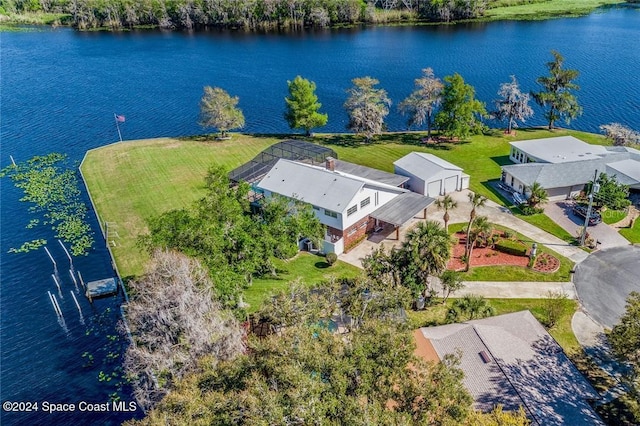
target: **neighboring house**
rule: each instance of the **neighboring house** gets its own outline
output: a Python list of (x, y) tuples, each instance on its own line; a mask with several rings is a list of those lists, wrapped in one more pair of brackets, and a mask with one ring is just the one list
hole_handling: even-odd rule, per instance
[(591, 145), (571, 136), (512, 142), (509, 158), (517, 164), (503, 166), (501, 181), (520, 193), (524, 193), (537, 181), (547, 192), (550, 200), (571, 198), (583, 190), (585, 184), (594, 179), (596, 171), (616, 176), (619, 182), (629, 185), (631, 189), (640, 190), (640, 151), (632, 148)]
[(312, 205), (316, 215), (327, 230), (323, 250), (327, 252), (343, 253), (379, 226), (381, 222), (390, 223), (397, 228), (420, 212), (425, 209), (436, 200), (413, 193), (401, 187), (407, 179), (389, 173), (337, 160), (331, 157), (326, 159), (325, 167), (302, 163), (281, 158), (255, 186), (256, 191), (260, 191), (267, 197), (274, 193), (301, 201)]
[(474, 398), (476, 408), (482, 411), (489, 411), (501, 403), (506, 410), (517, 410), (521, 405), (534, 425), (604, 425), (587, 401), (599, 398), (597, 393), (566, 356), (561, 348), (528, 310), (514, 313), (460, 323), (420, 329), (421, 335), (417, 334), (418, 346), (423, 348), (423, 356), (428, 359), (440, 360), (446, 355), (460, 354), (460, 367), (464, 373), (463, 383)]
[(395, 173), (409, 178), (408, 183), (410, 189), (415, 192), (421, 194), (431, 197), (437, 197), (452, 192), (468, 188), (469, 184), (469, 175), (465, 174), (461, 168), (434, 155), (425, 153), (412, 152), (394, 162)]

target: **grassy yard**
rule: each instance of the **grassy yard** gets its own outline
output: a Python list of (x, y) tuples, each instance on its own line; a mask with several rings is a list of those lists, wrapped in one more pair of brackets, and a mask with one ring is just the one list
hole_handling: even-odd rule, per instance
[[(547, 331), (551, 334), (567, 353), (582, 350), (574, 335), (571, 326), (571, 320), (578, 306), (576, 301), (567, 299), (563, 301), (563, 310), (561, 315), (555, 326)], [(545, 303), (545, 299), (487, 299), (496, 311), (496, 315), (510, 313), (525, 310), (530, 310), (539, 321), (544, 322), (546, 318)], [(452, 301), (450, 298), (445, 305), (440, 304), (430, 307), (423, 311), (407, 311), (411, 327), (414, 328), (444, 324), (447, 311), (451, 305)]]
[[(109, 222), (113, 251), (117, 265), (123, 277), (138, 275), (142, 272), (147, 256), (136, 248), (135, 243), (138, 235), (146, 231), (145, 219), (169, 210), (186, 207), (203, 194), (203, 179), (209, 167), (215, 164), (231, 169), (249, 160), (266, 147), (291, 135), (258, 136), (235, 134), (232, 140), (221, 142), (203, 140), (199, 137), (184, 139), (165, 138), (118, 143), (89, 151), (82, 166), (83, 173), (102, 223)], [(476, 135), (468, 142), (427, 145), (421, 143), (424, 133), (391, 133), (380, 136), (373, 144), (362, 145), (361, 138), (350, 134), (320, 135), (310, 140), (322, 143), (334, 149), (341, 159), (388, 171), (393, 171), (393, 162), (411, 151), (430, 152), (462, 167), (471, 177), (471, 189), (478, 192), (499, 203), (505, 204), (504, 200), (490, 190), (489, 181), (500, 177), (500, 165), (509, 164), (509, 141), (569, 135), (573, 135), (590, 143), (606, 144), (603, 136), (581, 132), (558, 130), (552, 132), (541, 129), (520, 129), (516, 136), (506, 136), (498, 129), (490, 135)], [(555, 227), (545, 215), (535, 221), (544, 224), (544, 229), (563, 239), (568, 238), (559, 227)]]
[(215, 163), (231, 169), (250, 159), (266, 147), (278, 141), (276, 138), (235, 135), (232, 140), (223, 142), (205, 142), (167, 138), (135, 141), (114, 144), (89, 151), (81, 167), (82, 172), (102, 223), (109, 222), (110, 238), (115, 244), (112, 248), (117, 266), (123, 278), (141, 274), (148, 257), (134, 245), (139, 234), (146, 232), (146, 219), (166, 211), (185, 207), (204, 195), (204, 178), (208, 169)]
[(255, 279), (250, 287), (244, 291), (244, 302), (251, 304), (247, 311), (252, 312), (258, 309), (267, 298), (273, 293), (287, 288), (288, 284), (293, 281), (300, 279), (303, 284), (311, 285), (326, 281), (333, 277), (338, 278), (355, 278), (363, 272), (358, 268), (342, 261), (337, 261), (334, 265), (330, 266), (326, 263), (324, 257), (307, 253), (301, 253), (293, 259), (283, 261), (276, 258), (275, 262), (278, 273), (278, 277), (271, 278)]
[(625, 2), (621, 0), (549, 0), (527, 1), (524, 5), (522, 1), (512, 0), (504, 0), (500, 2), (502, 6), (489, 9), (485, 11), (485, 18), (491, 20), (538, 20), (547, 19), (551, 17), (584, 15), (603, 5), (618, 4)]
[(632, 228), (626, 228), (620, 229), (619, 233), (625, 238), (633, 244), (640, 244), (640, 218), (635, 218), (634, 224)]
[(628, 214), (627, 210), (611, 210), (607, 209), (607, 210), (601, 212), (601, 216), (604, 223), (609, 224), (613, 224), (618, 222), (624, 219)]
[[(471, 281), (515, 281), (548, 282), (565, 282), (570, 281), (570, 272), (574, 266), (573, 262), (565, 257), (546, 247), (538, 244), (538, 254), (545, 253), (549, 253), (560, 260), (560, 267), (558, 271), (554, 273), (541, 273), (528, 268), (517, 266), (480, 266), (472, 267), (469, 272), (464, 272), (463, 275), (464, 280)], [(508, 230), (519, 239), (525, 241), (530, 241), (525, 236), (505, 227), (493, 224), (494, 229), (503, 231)], [(449, 225), (449, 232), (452, 234), (466, 227), (467, 223), (457, 223)]]

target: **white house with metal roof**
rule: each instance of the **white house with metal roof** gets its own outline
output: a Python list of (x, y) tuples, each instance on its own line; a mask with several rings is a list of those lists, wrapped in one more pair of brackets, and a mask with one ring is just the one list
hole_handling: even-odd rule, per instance
[(416, 152), (412, 152), (394, 162), (394, 170), (396, 174), (408, 177), (408, 185), (411, 191), (431, 197), (437, 197), (452, 192), (468, 188), (469, 184), (469, 175), (463, 173), (463, 169), (432, 154)]
[[(402, 185), (406, 179), (392, 174), (340, 161), (336, 166), (337, 159), (328, 158), (324, 167), (282, 159), (278, 161), (255, 187), (267, 197), (277, 194), (311, 204), (317, 217), (327, 230), (324, 247), (324, 251), (340, 254), (362, 239), (366, 233), (373, 231), (380, 220), (398, 227), (434, 202), (432, 198), (411, 194), (408, 190), (395, 185)], [(347, 168), (351, 173), (341, 172)], [(379, 210), (384, 205), (387, 209)]]
[(502, 167), (502, 182), (520, 193), (525, 193), (536, 181), (547, 190), (549, 200), (559, 200), (573, 197), (583, 190), (585, 184), (594, 179), (595, 173), (605, 173), (611, 176), (615, 175), (618, 181), (635, 190), (640, 190), (640, 151), (633, 148), (592, 145), (571, 136), (559, 137), (515, 142), (511, 142), (510, 158), (515, 164)]

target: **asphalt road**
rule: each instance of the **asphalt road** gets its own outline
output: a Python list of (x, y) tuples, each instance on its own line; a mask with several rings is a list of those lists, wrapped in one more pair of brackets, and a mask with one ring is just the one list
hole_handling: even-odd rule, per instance
[(577, 294), (587, 312), (597, 321), (607, 327), (612, 328), (618, 321), (625, 309), (626, 298), (633, 291), (640, 292), (640, 246), (626, 246), (607, 249), (596, 252), (578, 265), (574, 278)]

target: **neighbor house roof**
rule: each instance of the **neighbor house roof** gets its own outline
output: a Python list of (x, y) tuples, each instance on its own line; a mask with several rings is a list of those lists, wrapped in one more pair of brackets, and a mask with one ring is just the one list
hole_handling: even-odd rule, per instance
[(460, 353), (460, 367), (464, 373), (463, 382), (474, 398), (476, 407), (482, 410), (491, 410), (495, 405), (503, 404), (508, 411), (523, 406), (534, 424), (545, 425), (584, 424), (604, 424), (585, 400), (599, 397), (595, 391), (566, 356), (560, 347), (528, 310), (514, 313), (456, 324), (421, 329), (424, 336), (430, 340), (440, 360), (446, 355)]
[(398, 175), (382, 171), (377, 169), (364, 166), (336, 159), (334, 160), (335, 171), (341, 172), (377, 182), (399, 187), (409, 179), (408, 177)]
[(578, 139), (572, 136), (557, 137), (538, 139), (515, 142), (509, 142), (512, 146), (527, 154), (531, 157), (535, 157), (541, 161), (549, 163), (559, 163), (595, 159), (601, 158), (598, 155), (607, 155), (607, 149), (603, 146), (589, 144)]
[(412, 152), (392, 163), (396, 166), (401, 168), (425, 181), (428, 181), (443, 177), (442, 174), (447, 171), (461, 171), (463, 169), (434, 155), (425, 153), (416, 152)]
[(617, 181), (625, 185), (636, 187), (640, 184), (640, 161), (632, 159), (628, 159), (620, 161), (608, 163), (606, 173), (611, 176), (615, 174)]
[(527, 186), (531, 186), (534, 182), (538, 182), (545, 189), (571, 186), (583, 184), (593, 180), (595, 170), (604, 172), (606, 163), (603, 159), (579, 161), (564, 163), (532, 163), (518, 164), (503, 166), (502, 169)]
[(320, 168), (288, 160), (280, 159), (257, 185), (259, 188), (302, 201), (323, 208), (338, 212), (342, 212), (365, 185), (363, 181)]

